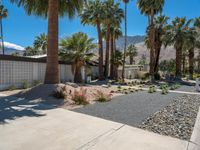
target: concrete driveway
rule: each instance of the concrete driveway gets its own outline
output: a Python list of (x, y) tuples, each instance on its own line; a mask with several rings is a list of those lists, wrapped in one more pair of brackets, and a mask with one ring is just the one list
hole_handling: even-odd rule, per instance
[[(189, 142), (169, 137), (163, 136), (153, 133), (132, 127), (121, 123), (118, 123), (79, 113), (59, 108), (53, 109), (46, 109), (47, 107), (45, 105), (44, 109), (36, 107), (32, 107), (30, 104), (26, 106), (22, 105), (18, 105), (17, 107), (12, 107), (14, 113), (20, 114), (20, 115), (11, 117), (12, 110), (9, 111), (9, 117), (7, 120), (4, 116), (4, 122), (1, 122), (0, 127), (0, 150), (82, 150), (86, 149), (103, 150), (149, 150), (186, 150), (190, 147), (198, 150), (198, 145), (194, 145), (190, 146)], [(28, 111), (35, 112), (30, 115), (23, 115), (25, 109), (31, 109)], [(6, 110), (6, 106), (2, 108)], [(5, 110), (1, 110), (0, 113), (1, 113)], [(5, 98), (1, 98), (0, 101)]]

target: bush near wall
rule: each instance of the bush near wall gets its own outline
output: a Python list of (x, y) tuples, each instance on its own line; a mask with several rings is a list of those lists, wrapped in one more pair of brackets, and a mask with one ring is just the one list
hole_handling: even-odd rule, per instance
[(135, 78), (137, 79), (146, 80), (149, 78), (149, 73), (145, 71), (138, 71), (136, 74)]

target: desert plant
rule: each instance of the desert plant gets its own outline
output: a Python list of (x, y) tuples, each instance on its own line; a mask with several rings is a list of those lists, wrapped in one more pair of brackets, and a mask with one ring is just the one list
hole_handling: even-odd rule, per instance
[(15, 85), (12, 85), (8, 88), (10, 91), (15, 90), (16, 90), (16, 86)]
[(112, 96), (112, 95), (110, 92), (109, 94), (104, 92), (100, 90), (97, 90), (95, 94), (94, 94), (96, 102), (97, 101), (102, 102), (106, 102), (111, 100)]
[(72, 94), (72, 99), (76, 104), (81, 105), (85, 105), (89, 104), (89, 101), (87, 99), (87, 89), (80, 88), (82, 89), (78, 90), (80, 91), (74, 90), (73, 96)]
[(107, 86), (110, 87), (113, 85), (109, 82), (108, 84), (107, 82)]
[(27, 80), (24, 80), (22, 83), (22, 88), (25, 89), (29, 88), (29, 84)]
[(156, 92), (156, 87), (154, 86), (150, 86), (148, 91), (149, 93), (153, 93)]
[[(53, 96), (59, 99), (63, 99), (62, 98), (66, 99), (67, 97), (71, 92), (71, 90), (68, 90), (67, 87), (68, 86), (63, 86), (57, 85), (55, 88), (54, 93), (53, 91)], [(68, 94), (67, 90), (68, 91), (70, 92)]]
[(40, 82), (39, 80), (34, 80), (33, 82), (33, 86), (36, 86), (41, 83)]
[(118, 85), (117, 89), (118, 87), (118, 90), (122, 88), (121, 85)]

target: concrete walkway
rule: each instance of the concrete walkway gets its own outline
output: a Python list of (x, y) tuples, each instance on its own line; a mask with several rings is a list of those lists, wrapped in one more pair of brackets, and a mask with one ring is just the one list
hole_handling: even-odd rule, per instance
[(0, 150), (83, 150), (87, 149), (92, 150), (142, 150), (200, 150), (199, 139), (199, 129), (198, 122), (196, 122), (197, 127), (195, 127), (195, 131), (190, 142), (177, 139), (170, 137), (160, 135), (129, 126), (122, 123), (118, 123), (75, 112), (59, 108), (53, 109), (53, 107), (47, 106), (42, 104), (38, 104), (33, 101), (0, 95)]
[(129, 150), (127, 149), (136, 150), (187, 150), (188, 142), (177, 139), (156, 134), (122, 124), (113, 122), (90, 116), (62, 109), (53, 109), (39, 112), (44, 116), (36, 117), (24, 117), (14, 120), (7, 122), (6, 124), (0, 125), (0, 149), (3, 150), (46, 150), (82, 150), (86, 149), (103, 150)]

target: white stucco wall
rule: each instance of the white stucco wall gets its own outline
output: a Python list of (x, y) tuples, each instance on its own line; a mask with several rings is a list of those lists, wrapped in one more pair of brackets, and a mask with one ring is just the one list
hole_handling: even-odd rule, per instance
[[(42, 82), (44, 81), (46, 65), (46, 63), (32, 62), (16, 61), (0, 60), (0, 90), (3, 90), (11, 86), (12, 85), (16, 85), (14, 86), (19, 87), (21, 86), (23, 81), (27, 81), (30, 84), (32, 84), (34, 80), (36, 80)], [(72, 81), (73, 81), (73, 75), (71, 71), (71, 65), (60, 64), (60, 78), (61, 82)]]

